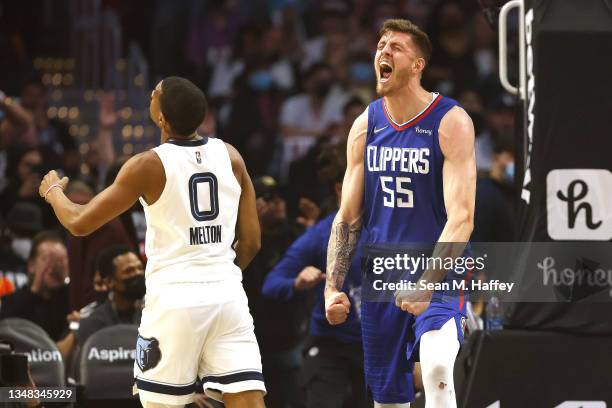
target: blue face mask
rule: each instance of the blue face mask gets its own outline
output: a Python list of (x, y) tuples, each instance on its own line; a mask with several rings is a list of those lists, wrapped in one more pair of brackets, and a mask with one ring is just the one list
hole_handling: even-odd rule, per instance
[(515, 167), (514, 163), (511, 163), (507, 165), (506, 166), (504, 171), (505, 179), (510, 182), (514, 182), (515, 168)]
[(270, 89), (273, 83), (273, 79), (271, 74), (267, 71), (257, 71), (252, 74), (248, 77), (248, 82), (251, 88), (257, 91), (266, 91)]
[(363, 62), (359, 62), (351, 65), (350, 70), (350, 75), (352, 79), (357, 82), (363, 83), (371, 81), (374, 77), (374, 70), (371, 64)]

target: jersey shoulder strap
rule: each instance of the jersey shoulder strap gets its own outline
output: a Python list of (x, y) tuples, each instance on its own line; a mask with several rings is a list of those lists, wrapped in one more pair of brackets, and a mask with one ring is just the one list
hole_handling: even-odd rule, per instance
[(441, 96), (440, 100), (436, 105), (433, 113), (441, 120), (447, 112), (451, 110), (454, 106), (460, 106), (460, 104), (454, 99), (445, 96)]
[[(379, 115), (382, 101), (382, 97), (372, 102), (368, 105), (368, 122), (366, 138), (366, 144), (369, 139), (377, 125), (377, 119)], [(383, 126), (385, 125), (380, 125)]]

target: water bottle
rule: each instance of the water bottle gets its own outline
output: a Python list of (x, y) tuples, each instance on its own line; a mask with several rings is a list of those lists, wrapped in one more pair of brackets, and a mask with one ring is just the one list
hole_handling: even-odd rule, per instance
[(503, 330), (503, 319), (504, 315), (502, 305), (498, 296), (497, 295), (493, 295), (487, 304), (486, 309), (486, 330)]

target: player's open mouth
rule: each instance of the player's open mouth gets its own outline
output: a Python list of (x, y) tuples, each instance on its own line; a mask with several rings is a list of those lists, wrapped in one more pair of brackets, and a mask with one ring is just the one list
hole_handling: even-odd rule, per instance
[(380, 82), (383, 83), (387, 81), (391, 76), (393, 69), (386, 61), (381, 61), (380, 64)]

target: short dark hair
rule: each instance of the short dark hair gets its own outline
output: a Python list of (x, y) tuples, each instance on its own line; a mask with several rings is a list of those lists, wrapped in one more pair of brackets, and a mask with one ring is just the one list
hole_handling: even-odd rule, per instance
[(194, 133), (205, 117), (207, 112), (207, 102), (204, 93), (194, 84), (190, 81), (181, 77), (172, 76), (162, 80), (161, 85), (160, 106), (161, 112), (168, 123), (173, 133), (180, 136), (186, 137)]
[(383, 24), (379, 32), (379, 36), (381, 37), (386, 33), (390, 31), (393, 32), (400, 32), (408, 34), (412, 36), (414, 42), (419, 49), (426, 63), (428, 63), (431, 57), (432, 51), (432, 45), (428, 35), (412, 22), (406, 19), (388, 19)]
[(29, 256), (27, 261), (33, 261), (38, 255), (40, 245), (46, 242), (56, 242), (65, 245), (65, 243), (60, 234), (53, 230), (46, 230), (40, 232), (34, 236)]
[(115, 271), (115, 267), (114, 262), (115, 258), (128, 253), (135, 253), (129, 246), (125, 245), (116, 245), (106, 248), (98, 253), (96, 261), (96, 268), (100, 275), (102, 279), (107, 278), (112, 276)]

